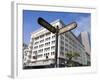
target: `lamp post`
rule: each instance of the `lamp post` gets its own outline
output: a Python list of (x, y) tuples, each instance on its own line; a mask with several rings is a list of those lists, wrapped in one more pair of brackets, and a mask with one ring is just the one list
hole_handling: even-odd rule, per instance
[(54, 34), (55, 34), (56, 39), (54, 40), (56, 41), (55, 48), (55, 67), (58, 67), (58, 62), (57, 64), (58, 60), (57, 62), (58, 54), (58, 37), (59, 35), (69, 31), (76, 28), (77, 27), (77, 23), (75, 22), (73, 22), (67, 25), (62, 28), (59, 29), (58, 25), (56, 28), (49, 23), (45, 20), (43, 18), (39, 17), (38, 19), (38, 23), (45, 28)]

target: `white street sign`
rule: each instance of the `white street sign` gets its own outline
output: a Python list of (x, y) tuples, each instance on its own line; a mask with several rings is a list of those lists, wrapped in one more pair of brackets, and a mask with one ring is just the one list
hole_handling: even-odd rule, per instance
[(77, 27), (77, 23), (75, 22), (73, 22), (60, 29), (59, 30), (59, 34), (62, 34), (73, 29)]

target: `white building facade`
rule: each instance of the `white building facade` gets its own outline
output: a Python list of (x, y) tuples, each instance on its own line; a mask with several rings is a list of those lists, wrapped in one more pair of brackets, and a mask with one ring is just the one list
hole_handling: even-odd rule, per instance
[[(50, 32), (46, 29), (45, 28), (41, 28), (41, 29), (34, 31), (31, 35), (30, 43), (28, 47), (28, 50), (25, 50), (28, 52), (28, 56), (25, 57), (28, 57), (24, 62), (26, 61), (27, 64), (27, 62), (29, 63), (25, 66), (50, 66), (50, 65), (54, 66), (55, 60), (55, 34), (54, 34)], [(87, 65), (87, 58), (86, 53), (84, 47), (77, 38), (72, 32), (66, 32), (66, 33), (59, 35), (58, 40), (58, 57), (57, 62), (58, 60), (57, 64), (60, 66), (65, 66), (66, 58), (65, 54), (69, 52), (75, 53), (73, 52), (75, 52), (79, 53), (80, 57), (74, 58), (72, 60), (80, 65)], [(64, 23), (62, 21), (58, 19), (58, 20), (55, 21), (51, 23), (52, 25), (56, 27), (57, 26), (59, 26), (59, 28), (64, 27)]]

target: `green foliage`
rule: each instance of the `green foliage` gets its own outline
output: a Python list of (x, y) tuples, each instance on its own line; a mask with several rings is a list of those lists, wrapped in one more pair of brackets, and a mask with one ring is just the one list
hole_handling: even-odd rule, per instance
[(79, 53), (75, 52), (71, 53), (73, 52), (69, 52), (64, 55), (68, 58), (79, 57), (80, 56)]
[(80, 56), (80, 54), (76, 52), (69, 52), (65, 54), (66, 58), (68, 59), (67, 62), (67, 66), (73, 66), (74, 64), (72, 60), (72, 58), (76, 58)]

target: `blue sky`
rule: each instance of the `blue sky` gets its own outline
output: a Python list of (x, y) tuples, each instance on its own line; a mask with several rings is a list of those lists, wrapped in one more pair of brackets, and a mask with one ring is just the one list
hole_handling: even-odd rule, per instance
[(58, 12), (44, 11), (39, 11), (27, 10), (23, 10), (23, 37), (24, 43), (29, 44), (31, 33), (36, 30), (40, 28), (41, 27), (43, 26), (40, 26), (37, 22), (38, 17), (41, 17), (48, 21), (50, 23), (58, 19), (60, 19), (66, 24), (70, 23), (71, 22), (76, 21), (78, 25), (78, 27), (77, 28), (73, 30), (73, 33), (77, 36), (78, 36), (80, 32), (85, 31), (89, 32), (90, 36), (91, 34), (91, 14), (89, 13), (82, 13), (68, 12)]

